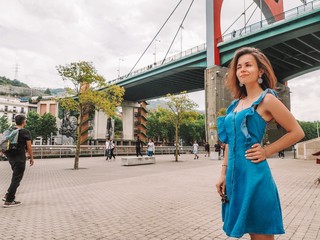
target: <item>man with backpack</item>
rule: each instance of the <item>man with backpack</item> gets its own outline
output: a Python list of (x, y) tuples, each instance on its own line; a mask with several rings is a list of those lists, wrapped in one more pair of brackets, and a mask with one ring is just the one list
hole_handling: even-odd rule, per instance
[(15, 148), (7, 150), (5, 154), (11, 166), (12, 170), (12, 176), (11, 183), (5, 195), (2, 199), (4, 202), (3, 207), (8, 208), (16, 206), (20, 206), (21, 202), (15, 200), (15, 196), (17, 189), (19, 186), (24, 174), (26, 163), (26, 149), (28, 153), (30, 158), (30, 166), (33, 166), (34, 162), (31, 141), (31, 135), (29, 131), (24, 128), (27, 122), (25, 115), (16, 115), (15, 117), (16, 129), (18, 129), (18, 138), (17, 145)]

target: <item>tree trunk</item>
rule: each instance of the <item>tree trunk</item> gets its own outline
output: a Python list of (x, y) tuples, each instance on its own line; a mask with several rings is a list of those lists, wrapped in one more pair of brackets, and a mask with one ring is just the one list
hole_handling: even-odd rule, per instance
[(77, 139), (76, 150), (75, 155), (74, 168), (76, 171), (79, 167), (79, 158), (80, 152), (81, 136), (81, 132), (82, 116), (82, 111), (80, 111), (78, 118), (78, 122), (77, 135), (78, 133)]
[(175, 161), (178, 162), (178, 146), (179, 148), (178, 144), (179, 140), (178, 142), (178, 124), (176, 124), (175, 131), (176, 129), (175, 134)]

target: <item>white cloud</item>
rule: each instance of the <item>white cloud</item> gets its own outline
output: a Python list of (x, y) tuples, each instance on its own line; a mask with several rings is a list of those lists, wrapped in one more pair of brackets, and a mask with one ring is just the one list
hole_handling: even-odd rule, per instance
[(299, 120), (308, 121), (320, 120), (319, 102), (320, 98), (319, 96), (320, 88), (320, 79), (319, 77), (320, 71), (315, 71), (317, 72), (307, 74), (289, 81), (288, 85), (289, 85), (291, 93), (291, 111), (295, 117)]

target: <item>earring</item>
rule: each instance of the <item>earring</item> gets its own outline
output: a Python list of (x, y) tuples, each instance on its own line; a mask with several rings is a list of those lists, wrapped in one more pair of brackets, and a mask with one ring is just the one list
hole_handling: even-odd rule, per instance
[(260, 84), (264, 83), (263, 82), (263, 80), (260, 76), (259, 79), (256, 81)]
[(239, 86), (242, 87), (244, 86), (243, 83), (239, 82)]

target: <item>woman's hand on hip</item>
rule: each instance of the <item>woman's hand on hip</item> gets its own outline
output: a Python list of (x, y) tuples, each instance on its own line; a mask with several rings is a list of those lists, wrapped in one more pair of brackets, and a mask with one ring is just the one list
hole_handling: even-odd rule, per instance
[(247, 159), (254, 163), (257, 163), (261, 162), (265, 160), (267, 156), (266, 149), (262, 147), (259, 143), (255, 143), (257, 144), (252, 145), (252, 147), (246, 151), (245, 156)]

